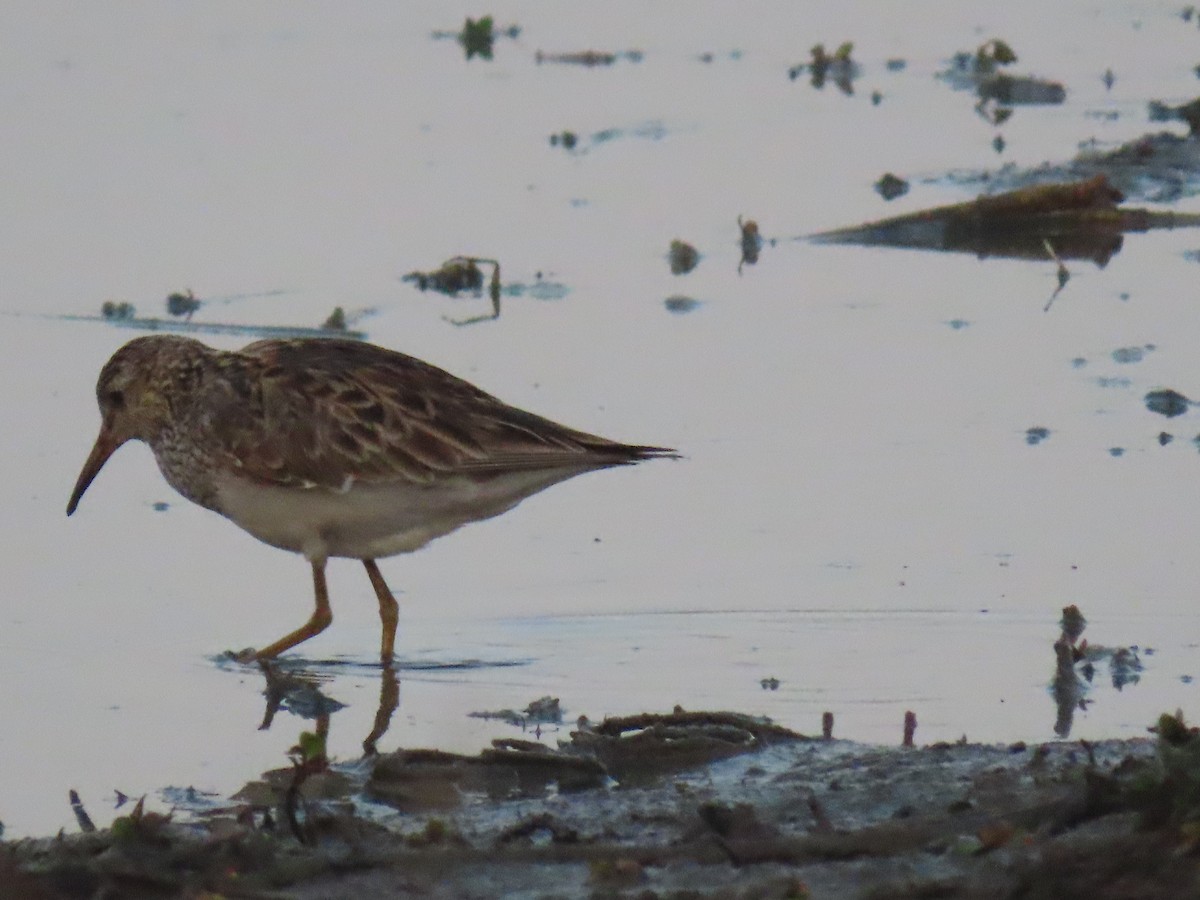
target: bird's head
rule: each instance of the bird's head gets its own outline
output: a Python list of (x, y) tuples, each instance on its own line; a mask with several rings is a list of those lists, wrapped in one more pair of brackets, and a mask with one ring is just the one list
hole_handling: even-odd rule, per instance
[(154, 335), (134, 339), (120, 348), (103, 367), (97, 382), (96, 393), (102, 420), (99, 434), (78, 478), (68, 504), (67, 515), (74, 513), (81, 497), (111, 455), (128, 440), (135, 439), (151, 442), (164, 431), (172, 417), (172, 398), (185, 390), (197, 357), (210, 351), (207, 347), (191, 339), (168, 335)]

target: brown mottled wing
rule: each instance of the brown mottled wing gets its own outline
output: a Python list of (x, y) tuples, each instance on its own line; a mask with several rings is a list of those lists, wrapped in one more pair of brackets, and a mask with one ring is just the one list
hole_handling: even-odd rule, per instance
[(227, 416), (212, 426), (219, 443), (245, 475), (266, 483), (344, 487), (349, 477), (360, 483), (402, 481), (427, 484), (447, 475), (561, 467), (582, 469), (627, 463), (666, 451), (655, 448), (625, 445), (562, 426), (505, 404), (463, 380), (412, 357), (367, 344), (334, 339), (262, 340), (222, 359), (226, 384), (233, 384)]

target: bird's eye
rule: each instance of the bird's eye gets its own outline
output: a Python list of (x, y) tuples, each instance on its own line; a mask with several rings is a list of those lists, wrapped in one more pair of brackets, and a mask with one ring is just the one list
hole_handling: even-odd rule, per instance
[(118, 409), (122, 408), (124, 406), (125, 398), (123, 392), (118, 390), (112, 390), (107, 393), (106, 397), (108, 404), (111, 408)]

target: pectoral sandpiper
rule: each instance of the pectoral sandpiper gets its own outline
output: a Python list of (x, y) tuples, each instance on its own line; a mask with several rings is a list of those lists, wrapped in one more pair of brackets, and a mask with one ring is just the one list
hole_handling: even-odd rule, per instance
[(674, 454), (670, 449), (620, 443), (570, 428), (506, 404), (469, 383), (418, 359), (365, 343), (333, 339), (263, 340), (234, 352), (218, 351), (187, 337), (158, 335), (135, 338), (119, 349), (103, 367), (96, 385), (102, 428), (69, 499), (68, 516), (113, 451), (131, 438), (148, 443), (167, 482), (187, 499), (221, 514), (266, 544), (301, 554), (312, 564), (316, 609), (306, 624), (243, 658), (268, 660), (323, 631), (332, 620), (324, 572), (328, 557), (361, 559), (378, 599), (382, 626), (381, 657), (386, 664), (392, 661), (399, 609), (374, 560), (415, 550), (463, 525), (503, 513), (539, 490), (588, 471)]

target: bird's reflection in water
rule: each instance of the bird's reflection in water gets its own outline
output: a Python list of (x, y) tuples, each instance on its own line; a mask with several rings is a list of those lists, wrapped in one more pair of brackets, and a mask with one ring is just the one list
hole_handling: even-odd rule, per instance
[[(317, 670), (315, 664), (303, 663), (297, 665), (276, 660), (259, 662), (265, 678), (264, 696), (266, 700), (264, 715), (258, 730), (269, 730), (278, 711), (283, 709), (302, 718), (314, 721), (316, 734), (323, 740), (328, 736), (331, 716), (346, 705), (324, 693), (323, 687), (333, 680), (334, 675)], [(377, 744), (389, 728), (392, 715), (398, 707), (400, 690), (399, 680), (393, 665), (379, 666), (380, 686), (379, 701), (371, 730), (361, 743), (366, 756), (378, 755)]]

